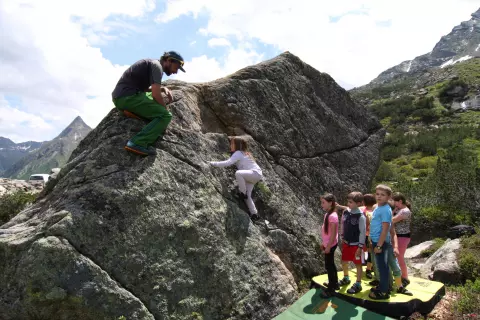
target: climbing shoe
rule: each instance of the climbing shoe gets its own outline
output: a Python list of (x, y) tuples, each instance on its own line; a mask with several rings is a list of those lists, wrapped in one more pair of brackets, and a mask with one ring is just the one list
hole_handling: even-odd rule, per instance
[(135, 114), (134, 113), (127, 110), (123, 110), (123, 114), (127, 117), (136, 119), (141, 120), (146, 120)]
[(254, 221), (258, 220), (260, 218), (258, 214), (253, 214), (251, 215), (250, 216), (251, 220)]
[(374, 281), (370, 281), (369, 284), (370, 285), (375, 287), (378, 286), (380, 282), (377, 280), (372, 280)]
[(351, 283), (351, 280), (348, 278), (345, 277), (339, 281), (338, 284), (340, 286), (342, 286), (347, 285)]
[(372, 270), (368, 270), (368, 268), (365, 273), (365, 274), (368, 279), (372, 279), (373, 278), (372, 274)]
[(375, 291), (371, 291), (369, 295), (370, 298), (376, 300), (385, 300), (390, 298), (389, 294), (387, 293), (380, 292), (379, 290), (373, 290)]
[(410, 283), (410, 281), (408, 279), (402, 278), (402, 281), (401, 279), (403, 287), (405, 287), (409, 285)]
[[(324, 282), (323, 285), (324, 286), (327, 288), (329, 288), (329, 284), (328, 282)], [(337, 282), (337, 284), (334, 289), (335, 290), (339, 290), (340, 288), (339, 284)]]
[(347, 293), (351, 294), (355, 294), (362, 291), (362, 287), (360, 283), (359, 282), (355, 282), (350, 289), (347, 290)]
[(400, 287), (397, 289), (397, 293), (404, 294), (404, 295), (413, 296), (413, 293), (409, 291), (404, 287), (402, 287), (404, 286)]
[(150, 155), (156, 155), (156, 149), (150, 146), (146, 148), (141, 146), (137, 145), (130, 141), (128, 141), (127, 145), (124, 147), (125, 149), (126, 150), (133, 153), (145, 156)]
[(328, 299), (334, 296), (334, 291), (328, 290), (328, 289), (324, 291), (323, 290), (320, 294), (320, 297), (324, 299)]

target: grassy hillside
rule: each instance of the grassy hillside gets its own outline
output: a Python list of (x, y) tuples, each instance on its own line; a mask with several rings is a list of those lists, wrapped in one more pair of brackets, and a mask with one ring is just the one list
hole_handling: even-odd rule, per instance
[(377, 115), (387, 130), (381, 161), (374, 183), (385, 183), (390, 185), (397, 191), (405, 193), (413, 202), (416, 220), (414, 225), (423, 232), (417, 233), (417, 242), (435, 236), (443, 236), (447, 226), (463, 223), (475, 224), (480, 217), (480, 111), (459, 111), (460, 103), (471, 99), (480, 94), (480, 57), (442, 69), (429, 70), (407, 76), (403, 75), (382, 86), (369, 85), (351, 90), (352, 97), (364, 104)]

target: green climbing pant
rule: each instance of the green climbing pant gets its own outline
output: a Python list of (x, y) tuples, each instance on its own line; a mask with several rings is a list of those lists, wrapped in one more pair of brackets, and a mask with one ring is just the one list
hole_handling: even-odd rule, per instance
[(140, 132), (130, 139), (135, 144), (143, 147), (147, 147), (154, 144), (154, 143), (161, 135), (162, 137), (172, 118), (172, 114), (166, 108), (155, 101), (151, 92), (140, 92), (134, 95), (113, 99), (113, 102), (117, 109), (122, 110), (120, 111), (126, 110), (146, 119), (151, 120)]

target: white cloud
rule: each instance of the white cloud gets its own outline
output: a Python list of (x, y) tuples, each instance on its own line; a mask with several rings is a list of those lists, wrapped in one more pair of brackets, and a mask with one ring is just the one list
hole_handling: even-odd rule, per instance
[[(18, 138), (29, 140), (49, 140), (55, 136), (79, 114), (93, 128), (113, 106), (110, 95), (117, 81), (126, 66), (114, 65), (102, 55), (100, 49), (91, 46), (97, 34), (96, 44), (106, 40), (122, 21), (114, 20), (102, 24), (105, 19), (117, 15), (132, 17), (139, 17), (144, 13), (153, 9), (154, 3), (150, 0), (118, 0), (97, 1), (89, 0), (81, 2), (75, 1), (48, 0), (44, 1), (28, 0), (21, 1), (5, 0), (0, 2), (0, 41), (2, 48), (0, 52), (0, 95), (20, 98), (20, 111), (16, 110), (3, 98), (0, 119), (2, 124), (0, 134), (13, 138), (12, 130), (22, 123), (23, 129), (14, 133)], [(12, 123), (7, 130), (3, 123)]]
[(212, 38), (208, 40), (208, 46), (211, 47), (218, 47), (227, 46), (231, 46), (231, 42), (224, 38)]
[[(44, 136), (47, 135), (58, 134), (57, 129), (50, 125), (41, 117), (25, 112), (19, 110), (10, 106), (6, 99), (2, 96), (0, 96), (0, 136), (7, 137), (16, 143), (32, 140), (32, 137)], [(28, 130), (24, 129), (28, 128)]]
[(258, 63), (264, 60), (264, 55), (257, 53), (256, 51), (244, 48), (230, 48), (225, 56), (220, 61), (214, 58), (209, 58), (205, 55), (195, 57), (191, 60), (185, 62), (186, 73), (180, 72), (176, 75), (173, 75), (172, 78), (189, 82), (204, 82), (220, 78), (239, 70), (244, 67)]
[(274, 46), (283, 51), (290, 51), (319, 70), (328, 73), (337, 80), (358, 86), (367, 83), (384, 70), (399, 63), (430, 51), (439, 39), (462, 21), (470, 19), (470, 14), (478, 9), (478, 1), (464, 0), (444, 0), (440, 6), (437, 0), (409, 0), (401, 1), (367, 0), (320, 1), (298, 0), (293, 3), (287, 0), (243, 1), (197, 0), (177, 0), (167, 2), (166, 10), (158, 16), (158, 21), (167, 22), (184, 15), (197, 16), (204, 13), (209, 15), (208, 24), (198, 33), (218, 37), (235, 37), (240, 41), (255, 39)]

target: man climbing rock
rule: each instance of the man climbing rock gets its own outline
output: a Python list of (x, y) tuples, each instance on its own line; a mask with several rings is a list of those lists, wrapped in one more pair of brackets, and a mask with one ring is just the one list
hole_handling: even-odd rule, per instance
[(174, 51), (164, 52), (160, 59), (142, 59), (136, 62), (132, 65), (123, 73), (112, 93), (113, 102), (117, 109), (123, 111), (126, 116), (148, 120), (150, 121), (139, 133), (130, 139), (125, 147), (127, 151), (146, 156), (156, 154), (155, 148), (152, 146), (157, 139), (163, 135), (172, 118), (172, 113), (167, 109), (162, 93), (166, 95), (170, 103), (173, 99), (172, 94), (168, 88), (161, 86), (163, 72), (169, 76), (177, 73), (179, 69), (184, 72), (183, 66), (184, 61), (181, 55)]

